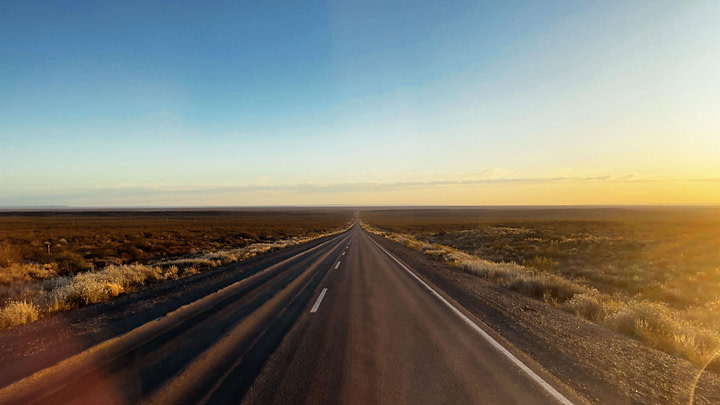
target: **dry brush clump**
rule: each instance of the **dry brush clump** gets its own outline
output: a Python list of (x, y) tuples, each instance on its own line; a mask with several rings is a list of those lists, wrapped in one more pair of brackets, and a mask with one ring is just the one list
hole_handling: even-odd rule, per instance
[(601, 293), (595, 289), (576, 280), (568, 279), (553, 273), (555, 265), (540, 259), (538, 267), (531, 267), (510, 262), (492, 262), (442, 245), (423, 242), (410, 235), (380, 231), (362, 223), (366, 230), (397, 242), (459, 267), (466, 272), (488, 280), (527, 296), (542, 300), (581, 317), (642, 341), (660, 350), (683, 357), (700, 366), (710, 362), (710, 369), (720, 372), (720, 361), (711, 362), (720, 354), (720, 300), (709, 303), (703, 308), (686, 311), (672, 308), (665, 304)]
[(131, 265), (111, 265), (98, 272), (82, 273), (70, 278), (61, 279), (54, 282), (55, 286), (39, 299), (46, 311), (54, 312), (76, 308), (104, 301), (116, 296), (123, 292), (131, 291), (139, 287), (176, 277), (177, 269), (165, 269), (155, 266), (150, 266), (139, 264)]
[(420, 241), (410, 235), (379, 231), (363, 223), (364, 228), (369, 231), (395, 241), (462, 269), (465, 272), (491, 280), (510, 289), (532, 297), (541, 299), (553, 303), (561, 303), (567, 301), (577, 294), (590, 292), (591, 289), (559, 276), (538, 271), (532, 268), (514, 263), (497, 263), (482, 259), (443, 245), (435, 244), (430, 245)]
[[(596, 292), (590, 293), (578, 294), (560, 307), (565, 310), (619, 332), (647, 343), (656, 348), (685, 358), (698, 365), (703, 365), (720, 354), (720, 334), (717, 329), (710, 329), (687, 320), (684, 312), (671, 308), (665, 304), (645, 300), (641, 301), (635, 300), (624, 301), (608, 295)], [(710, 367), (714, 370), (720, 371), (719, 364), (714, 364)]]
[(5, 266), (0, 266), (0, 285), (8, 285), (13, 283), (24, 282), (35, 280), (40, 280), (58, 276), (55, 265), (51, 264), (25, 263), (16, 263), (9, 263)]
[(323, 233), (310, 237), (293, 237), (266, 243), (256, 243), (238, 248), (222, 250), (193, 255), (186, 257), (156, 261), (156, 264), (165, 266), (170, 265), (174, 265), (183, 268), (191, 266), (201, 269), (207, 269), (229, 264), (248, 259), (267, 252), (291, 246), (324, 236), (330, 235), (332, 233)]
[(592, 292), (590, 288), (554, 274), (536, 271), (532, 268), (514, 263), (496, 263), (467, 255), (461, 262), (461, 268), (466, 272), (488, 279), (524, 295), (540, 299), (553, 304), (562, 303), (572, 299), (575, 295)]
[(111, 265), (100, 271), (82, 273), (74, 276), (60, 277), (29, 283), (18, 284), (0, 287), (0, 296), (12, 295), (16, 298), (5, 299), (6, 304), (0, 309), (0, 329), (4, 329), (34, 321), (48, 315), (105, 301), (122, 293), (129, 292), (143, 286), (165, 280), (178, 278), (178, 269), (174, 266), (164, 268), (139, 264), (130, 265)]
[(23, 301), (10, 301), (7, 305), (0, 309), (0, 330), (14, 326), (32, 322), (38, 319), (40, 312), (38, 307), (34, 303)]

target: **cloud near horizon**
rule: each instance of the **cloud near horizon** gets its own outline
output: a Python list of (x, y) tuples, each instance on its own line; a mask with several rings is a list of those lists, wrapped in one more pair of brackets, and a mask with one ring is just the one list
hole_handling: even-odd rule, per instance
[[(686, 184), (697, 183), (696, 179), (663, 180), (639, 177), (633, 174), (620, 175), (526, 177), (470, 178), (466, 175), (457, 180), (451, 178), (390, 182), (371, 182), (367, 181), (326, 183), (219, 185), (213, 186), (125, 185), (81, 188), (53, 193), (6, 197), (0, 196), (0, 207), (44, 206), (159, 206), (262, 205), (367, 204), (396, 204), (405, 199), (405, 204), (414, 204), (413, 196), (435, 190), (443, 191), (437, 199), (418, 203), (425, 204), (468, 204), (472, 205), (505, 204), (492, 197), (499, 194), (525, 196), (548, 194), (546, 198), (538, 200), (540, 204), (559, 204), (594, 203), (590, 200), (584, 202), (583, 197), (602, 193), (609, 188), (613, 190), (634, 190), (636, 194), (646, 193), (655, 188), (655, 184)], [(470, 197), (454, 203), (443, 200), (442, 195), (464, 195)], [(521, 204), (534, 203), (529, 200), (516, 199)], [(666, 200), (665, 202), (685, 203), (683, 200)]]

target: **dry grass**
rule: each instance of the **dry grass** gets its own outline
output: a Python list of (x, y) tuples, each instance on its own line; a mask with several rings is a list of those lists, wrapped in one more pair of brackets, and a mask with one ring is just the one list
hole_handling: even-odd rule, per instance
[(463, 252), (494, 262), (512, 262), (525, 264), (543, 272), (554, 273), (573, 280), (579, 279), (601, 292), (663, 303), (678, 309), (700, 308), (720, 296), (720, 207), (575, 208), (558, 209), (544, 208), (486, 208), (374, 210), (363, 213), (363, 218), (377, 228), (415, 236), (420, 243), (450, 246)]
[(108, 300), (121, 294), (133, 291), (140, 287), (169, 279), (175, 279), (188, 273), (180, 273), (176, 266), (161, 267), (138, 264), (130, 265), (111, 265), (100, 271), (83, 273), (73, 276), (52, 278), (47, 280), (13, 284), (9, 286), (0, 286), (0, 296), (5, 297), (6, 305), (0, 308), (2, 315), (0, 325), (0, 330), (34, 321), (42, 317)]
[[(702, 366), (720, 353), (720, 300), (709, 302), (703, 310), (682, 310), (670, 307), (667, 304), (602, 293), (581, 280), (573, 280), (551, 273), (555, 266), (542, 260), (534, 267), (508, 262), (494, 262), (477, 257), (450, 247), (418, 240), (415, 236), (378, 230), (364, 223), (363, 227), (369, 231), (390, 239), (462, 269), (466, 272), (488, 280), (527, 296), (538, 299), (589, 320), (642, 341), (660, 350), (686, 358), (697, 365)], [(716, 360), (709, 368), (720, 372), (720, 365)]]
[(275, 241), (268, 243), (256, 243), (238, 248), (232, 249), (222, 250), (173, 259), (169, 259), (153, 262), (162, 265), (175, 265), (184, 268), (190, 266), (203, 269), (216, 267), (248, 259), (267, 252), (298, 244), (315, 238), (329, 235), (331, 233), (322, 233), (311, 237), (293, 237)]
[(8, 285), (13, 283), (24, 282), (35, 280), (41, 280), (51, 278), (57, 276), (56, 267), (52, 264), (22, 263), (11, 263), (4, 267), (0, 267), (0, 285)]
[(0, 329), (8, 328), (14, 326), (32, 322), (38, 319), (39, 315), (39, 309), (35, 304), (24, 301), (19, 302), (15, 301), (12, 301), (2, 308), (0, 308)]
[[(267, 243), (292, 237), (310, 237), (346, 226), (352, 216), (352, 211), (345, 209), (297, 209), (189, 210), (82, 211), (64, 210), (53, 212), (0, 212), (0, 285), (22, 280), (27, 277), (19, 271), (14, 277), (6, 277), (10, 265), (32, 263), (52, 265), (58, 276), (69, 276), (80, 272), (101, 269), (110, 264), (146, 263), (189, 254), (225, 250), (260, 243)], [(30, 279), (37, 279), (31, 274)]]
[(593, 292), (590, 288), (575, 283), (559, 276), (537, 271), (533, 268), (510, 262), (497, 263), (482, 259), (457, 250), (450, 247), (437, 244), (427, 244), (410, 235), (379, 231), (363, 223), (363, 227), (371, 232), (393, 240), (405, 246), (422, 252), (436, 259), (457, 267), (468, 273), (491, 280), (510, 289), (535, 298), (542, 299), (550, 303), (556, 304), (565, 302), (577, 294)]

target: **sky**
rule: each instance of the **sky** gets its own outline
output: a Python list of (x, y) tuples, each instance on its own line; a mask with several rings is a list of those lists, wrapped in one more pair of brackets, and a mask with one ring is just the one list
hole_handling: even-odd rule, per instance
[(357, 204), (377, 205), (719, 204), (720, 196), (720, 1), (195, 1), (6, 1), (0, 2), (0, 207), (45, 206), (212, 206)]

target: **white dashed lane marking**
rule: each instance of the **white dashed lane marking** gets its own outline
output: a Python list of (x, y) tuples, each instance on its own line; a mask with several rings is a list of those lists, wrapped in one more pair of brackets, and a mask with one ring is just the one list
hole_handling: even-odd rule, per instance
[(317, 312), (318, 309), (328, 289), (324, 287), (315, 303), (310, 312), (313, 313)]

